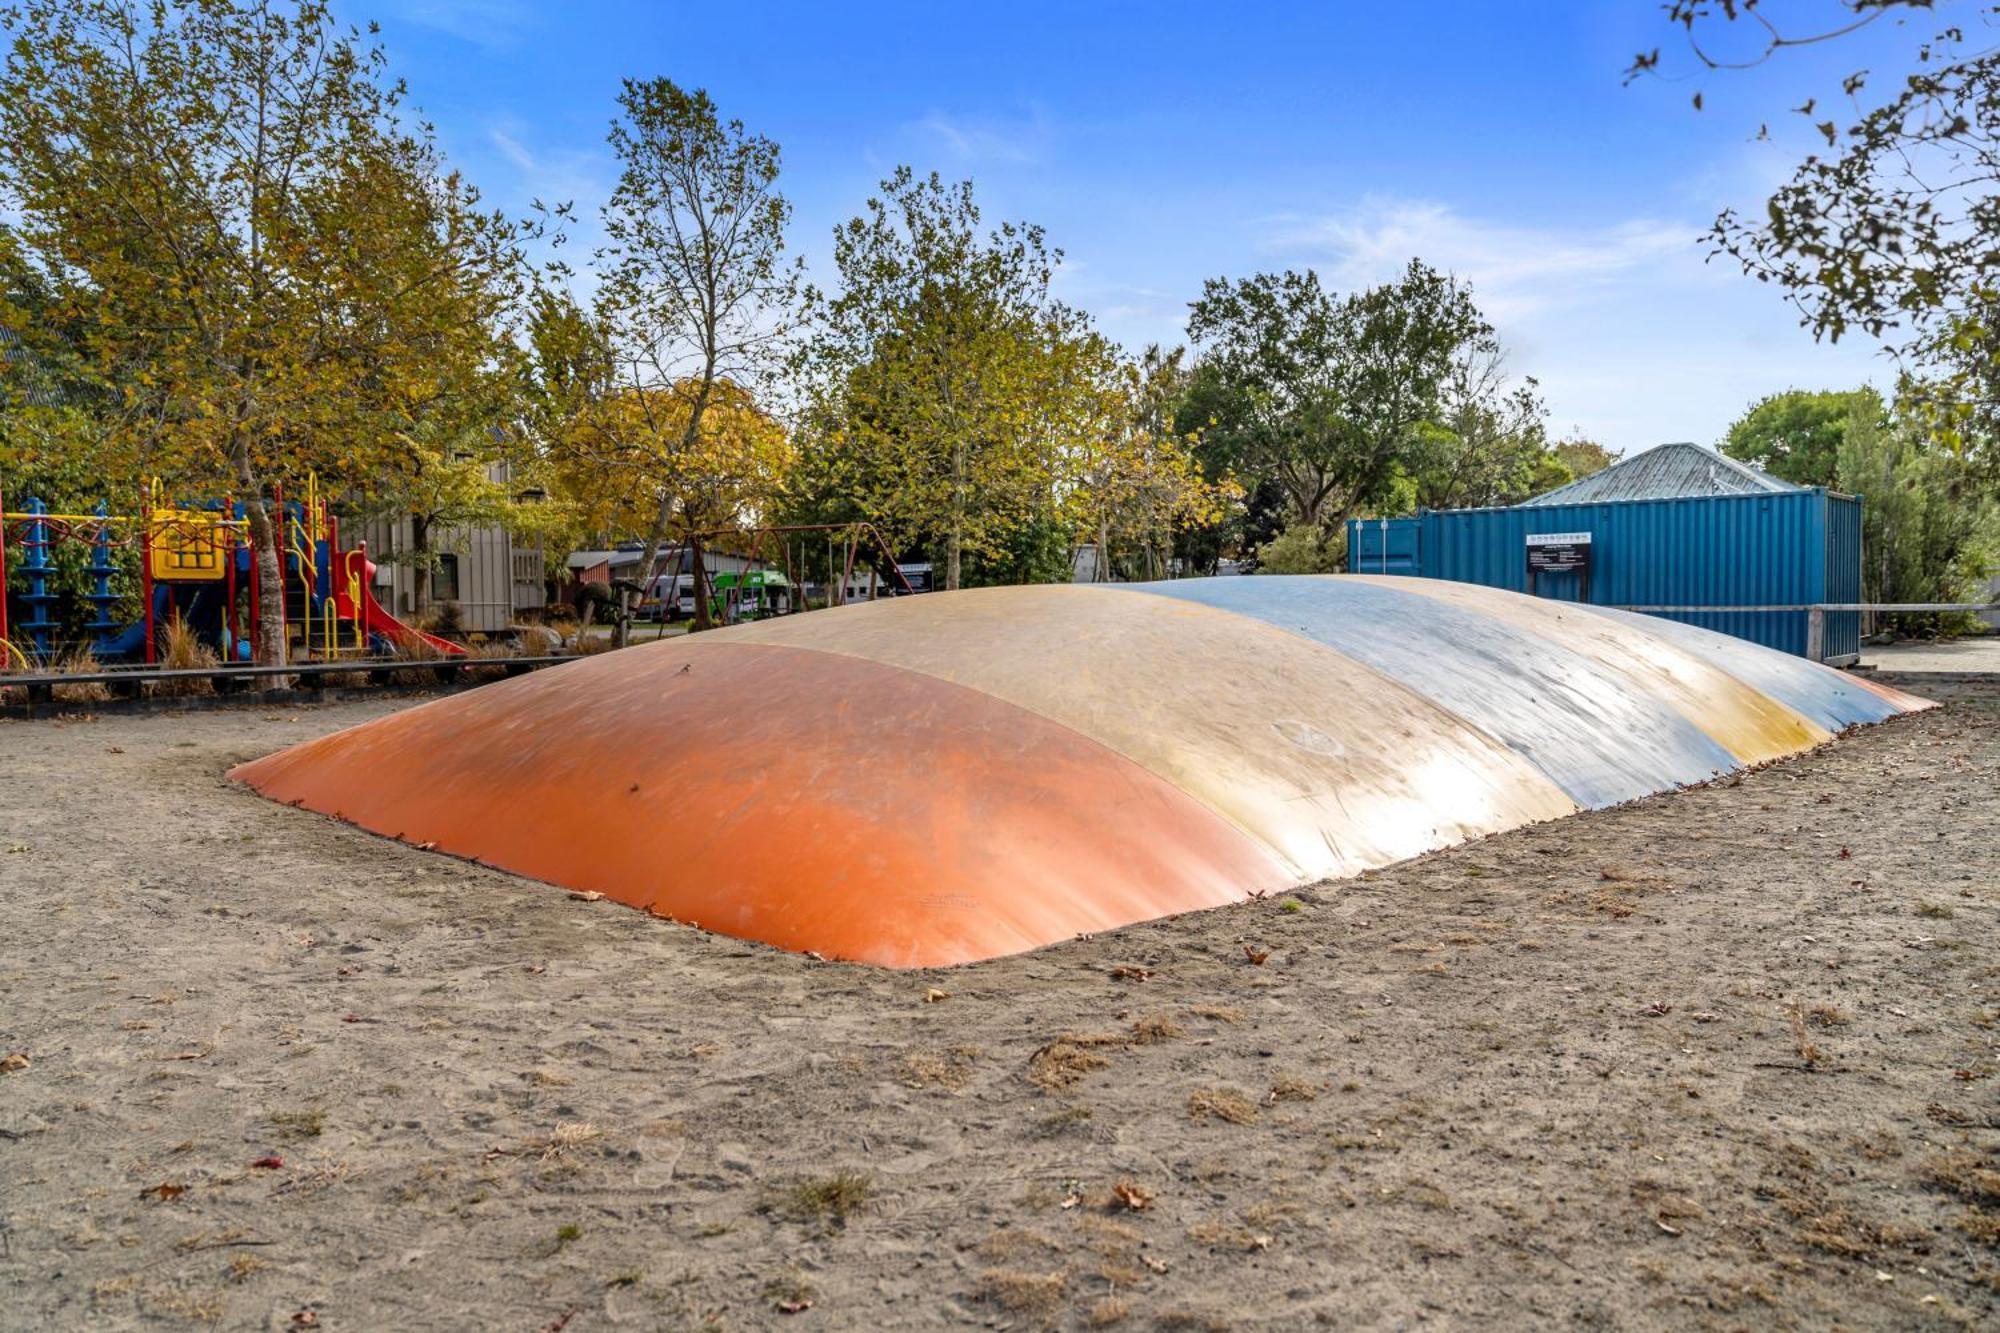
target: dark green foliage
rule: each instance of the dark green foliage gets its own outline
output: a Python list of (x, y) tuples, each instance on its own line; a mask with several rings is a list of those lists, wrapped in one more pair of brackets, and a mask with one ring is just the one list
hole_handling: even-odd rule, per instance
[(1722, 446), (1724, 452), (1794, 484), (1842, 489), (1839, 476), (1839, 454), (1851, 420), (1858, 414), (1880, 420), (1887, 416), (1880, 394), (1866, 387), (1846, 393), (1792, 390), (1770, 396), (1758, 402), (1730, 428)]

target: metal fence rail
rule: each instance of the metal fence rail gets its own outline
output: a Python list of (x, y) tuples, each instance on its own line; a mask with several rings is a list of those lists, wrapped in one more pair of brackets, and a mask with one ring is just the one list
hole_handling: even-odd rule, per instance
[(462, 656), (421, 659), (372, 658), (276, 665), (224, 666), (182, 669), (148, 668), (107, 668), (90, 672), (32, 672), (0, 673), (0, 688), (22, 688), (30, 709), (52, 703), (54, 687), (98, 684), (125, 698), (143, 698), (147, 684), (206, 681), (218, 696), (240, 692), (261, 679), (292, 678), (299, 688), (312, 691), (325, 688), (329, 676), (366, 675), (373, 684), (389, 684), (398, 673), (429, 673), (439, 684), (448, 684), (468, 671), (499, 669), (506, 677), (578, 660), (579, 654), (487, 658)]

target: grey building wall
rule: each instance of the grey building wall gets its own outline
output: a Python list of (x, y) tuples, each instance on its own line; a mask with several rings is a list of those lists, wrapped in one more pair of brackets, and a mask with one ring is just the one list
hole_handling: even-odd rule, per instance
[[(420, 606), (433, 610), (439, 601), (456, 601), (463, 629), (475, 632), (496, 633), (521, 620), (523, 612), (539, 612), (545, 607), (544, 553), (539, 543), (517, 543), (505, 529), (497, 526), (433, 528), (427, 543), (434, 556), (429, 568), (413, 565), (407, 560), (416, 547), (414, 519), (407, 516), (361, 523), (359, 536), (367, 542), (368, 558), (376, 564), (374, 595), (389, 612), (401, 619), (417, 614)], [(512, 472), (505, 462), (491, 465), (489, 480), (506, 484)], [(429, 597), (420, 597), (420, 585), (428, 585)], [(353, 545), (353, 537), (343, 532), (343, 544)]]
[[(500, 527), (433, 529), (429, 543), (442, 569), (424, 569), (407, 562), (415, 548), (414, 525), (409, 517), (372, 521), (362, 525), (369, 557), (377, 566), (374, 591), (378, 600), (399, 618), (415, 615), (425, 599), (419, 598), (419, 580), (430, 583), (430, 606), (441, 600), (457, 601), (461, 623), (467, 631), (497, 632), (518, 621), (523, 612), (538, 611), (544, 606), (543, 552), (536, 546), (518, 544)], [(455, 580), (456, 597), (438, 597), (451, 592)]]

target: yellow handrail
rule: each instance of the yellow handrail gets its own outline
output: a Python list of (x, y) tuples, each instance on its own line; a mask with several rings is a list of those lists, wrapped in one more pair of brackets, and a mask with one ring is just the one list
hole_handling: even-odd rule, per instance
[(357, 557), (348, 561), (348, 584), (350, 603), (356, 638), (356, 648), (365, 652), (367, 647), (361, 600), (362, 580), (359, 570), (361, 562)]

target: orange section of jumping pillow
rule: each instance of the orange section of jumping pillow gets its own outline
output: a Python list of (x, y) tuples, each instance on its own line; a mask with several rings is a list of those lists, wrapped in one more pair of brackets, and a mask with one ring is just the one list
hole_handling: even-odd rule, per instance
[(778, 947), (892, 966), (948, 965), (1012, 953), (1084, 933), (1239, 900), (1295, 878), (1267, 852), (1164, 780), (1069, 729), (972, 689), (849, 656), (751, 644), (726, 632), (613, 653), (432, 702), (242, 765), (231, 774), (268, 797), (339, 817), (373, 831)]

